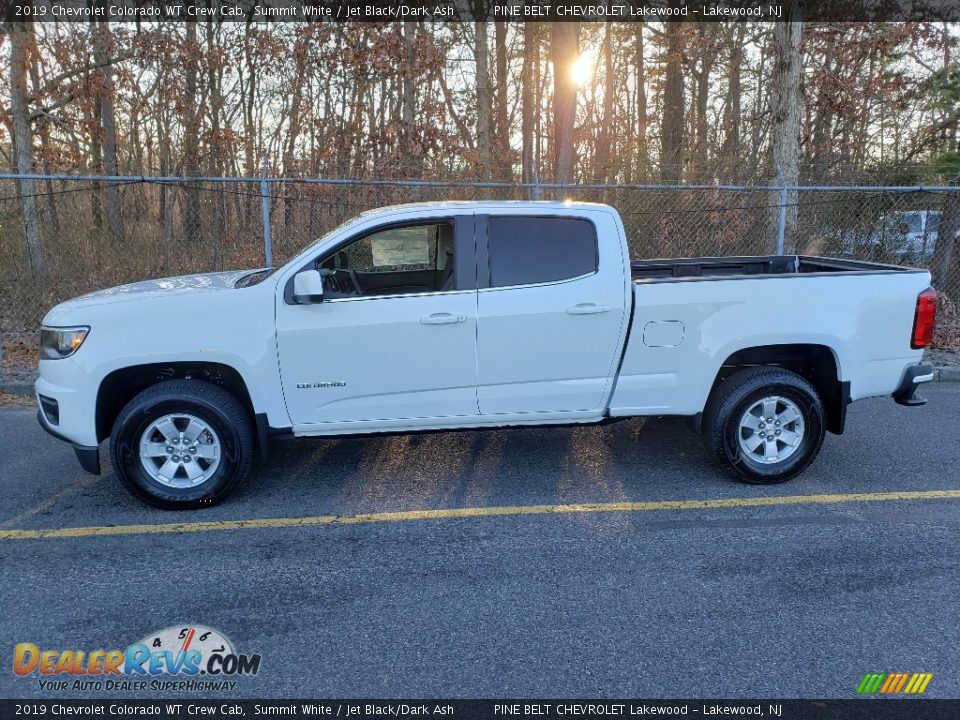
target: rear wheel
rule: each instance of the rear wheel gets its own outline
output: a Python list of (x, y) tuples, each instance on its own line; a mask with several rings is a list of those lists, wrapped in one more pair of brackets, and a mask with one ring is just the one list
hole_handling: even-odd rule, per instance
[(225, 498), (243, 478), (249, 466), (253, 451), (253, 432), (248, 412), (238, 400), (223, 388), (198, 380), (171, 380), (154, 385), (137, 395), (123, 409), (115, 422), (111, 438), (111, 457), (115, 472), (123, 485), (142, 500), (159, 507), (175, 509), (193, 508), (213, 504)]
[(703, 437), (709, 449), (724, 467), (736, 474), (741, 481), (756, 484), (771, 484), (787, 481), (804, 470), (818, 454), (825, 434), (825, 420), (822, 402), (812, 385), (796, 373), (773, 367), (755, 367), (739, 371), (722, 382), (715, 390), (708, 403), (703, 420)]

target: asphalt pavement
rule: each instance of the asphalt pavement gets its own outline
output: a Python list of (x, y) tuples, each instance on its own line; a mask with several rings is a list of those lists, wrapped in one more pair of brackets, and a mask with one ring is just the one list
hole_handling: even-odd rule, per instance
[[(844, 436), (827, 436), (821, 456), (804, 475), (782, 486), (741, 485), (720, 472), (682, 422), (672, 418), (636, 420), (600, 427), (484, 431), (356, 439), (275, 442), (271, 463), (257, 466), (237, 493), (221, 506), (187, 513), (166, 512), (143, 506), (119, 487), (103, 451), (104, 476), (90, 477), (78, 467), (70, 447), (42, 433), (31, 410), (0, 409), (0, 530), (145, 525), (122, 535), (0, 540), (0, 697), (210, 696), (206, 693), (59, 692), (41, 690), (36, 676), (16, 677), (11, 670), (14, 645), (28, 641), (49, 649), (122, 648), (164, 627), (197, 623), (221, 630), (241, 652), (263, 656), (258, 675), (239, 677), (231, 697), (852, 697), (865, 672), (933, 672), (925, 697), (960, 697), (960, 499), (922, 497), (923, 491), (960, 491), (960, 384), (939, 383), (923, 391), (931, 401), (923, 408), (903, 408), (886, 399), (852, 404)], [(277, 527), (276, 518), (511, 506), (513, 514), (475, 517), (378, 517), (376, 521)], [(584, 503), (648, 503), (641, 510), (524, 514), (523, 507)], [(150, 525), (265, 519), (265, 524), (211, 526), (201, 532), (150, 532)], [(851, 495), (862, 499), (751, 506), (752, 498)], [(726, 507), (656, 506), (656, 502), (729, 499)], [(920, 499), (866, 501), (863, 494), (911, 491)]]

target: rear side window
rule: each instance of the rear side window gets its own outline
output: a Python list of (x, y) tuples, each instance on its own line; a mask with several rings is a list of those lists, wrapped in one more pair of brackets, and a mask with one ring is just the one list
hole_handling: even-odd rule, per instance
[(561, 217), (552, 218), (530, 217), (489, 217), (488, 224), (490, 287), (533, 284), (558, 281), (594, 273), (598, 267), (598, 252), (596, 232), (592, 223), (584, 219)]

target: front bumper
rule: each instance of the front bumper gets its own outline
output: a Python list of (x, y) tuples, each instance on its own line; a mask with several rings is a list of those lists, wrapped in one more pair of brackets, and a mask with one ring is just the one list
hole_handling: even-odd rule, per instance
[(88, 472), (97, 475), (101, 473), (99, 458), (99, 450), (98, 446), (86, 446), (74, 443), (59, 432), (48, 421), (42, 409), (38, 409), (37, 416), (38, 422), (44, 430), (57, 439), (70, 442), (73, 447), (78, 460), (82, 468)]
[(920, 406), (928, 401), (924, 398), (916, 395), (917, 388), (922, 384), (932, 381), (934, 377), (934, 367), (929, 364), (918, 364), (907, 368), (899, 385), (892, 395), (893, 399), (900, 405), (909, 406)]

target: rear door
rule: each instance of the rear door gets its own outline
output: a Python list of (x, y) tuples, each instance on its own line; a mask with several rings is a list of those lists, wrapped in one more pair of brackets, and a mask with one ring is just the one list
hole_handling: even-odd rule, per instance
[[(547, 413), (601, 410), (608, 394), (626, 330), (628, 286), (628, 264), (616, 225), (606, 213), (581, 217), (569, 216), (503, 215), (478, 217), (478, 293), (477, 346), (478, 405), (482, 414)], [(601, 244), (597, 237), (604, 237), (609, 241)]]

